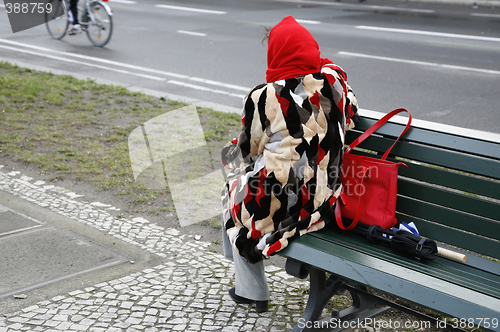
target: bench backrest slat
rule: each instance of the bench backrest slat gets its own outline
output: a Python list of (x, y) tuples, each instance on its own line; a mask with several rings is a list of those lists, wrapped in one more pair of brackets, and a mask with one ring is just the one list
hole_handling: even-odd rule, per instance
[(434, 239), (438, 236), (440, 241), (448, 244), (480, 253), (500, 260), (500, 242), (487, 238), (481, 238), (481, 241), (470, 241), (471, 235), (460, 230), (424, 220), (415, 218), (401, 213), (397, 213), (397, 218), (399, 222), (404, 221), (408, 223), (413, 222), (417, 225), (421, 234), (425, 234), (428, 238)]
[[(427, 220), (451, 227), (458, 228), (471, 233), (470, 235), (479, 235), (492, 238), (498, 240), (499, 235), (498, 232), (500, 224), (496, 221), (479, 217), (474, 215), (467, 214), (460, 211), (445, 208), (441, 206), (408, 198), (403, 196), (398, 196), (397, 211), (403, 213), (412, 215), (421, 219)], [(440, 234), (435, 234), (435, 240), (440, 240)]]
[[(486, 218), (497, 220), (500, 218), (500, 204), (497, 204), (491, 201), (480, 199), (469, 194), (460, 193), (426, 185), (421, 183), (410, 181), (404, 178), (400, 178), (398, 181), (398, 193), (401, 195), (422, 201), (426, 201), (430, 200), (435, 204), (445, 207)], [(500, 234), (489, 234), (499, 240), (500, 240)]]
[(473, 194), (482, 195), (495, 199), (500, 200), (500, 182), (494, 182), (489, 179), (485, 179), (476, 176), (474, 177), (466, 174), (454, 172), (447, 169), (431, 167), (424, 165), (413, 163), (408, 163), (409, 168), (403, 167), (399, 167), (399, 175), (406, 177), (410, 177), (416, 180), (431, 183), (438, 185)]
[[(394, 146), (390, 155), (394, 155), (434, 165), (437, 167), (444, 167), (464, 172), (475, 174), (480, 174), (489, 177), (500, 179), (500, 175), (499, 160), (487, 159), (485, 157), (461, 153), (431, 146), (427, 146), (409, 142), (403, 141)], [(383, 153), (394, 142), (394, 138), (387, 138), (376, 136), (372, 136), (359, 145), (359, 147), (371, 150), (380, 150), (381, 146)]]
[[(434, 130), (411, 127), (405, 135), (404, 139), (411, 142), (417, 142), (420, 144), (437, 147), (474, 154), (480, 156), (500, 158), (500, 145), (497, 143), (479, 139), (471, 138), (463, 136), (441, 132)], [(376, 133), (390, 137), (397, 137), (401, 132), (404, 125), (392, 123), (388, 123), (378, 129)], [(359, 125), (353, 130), (359, 130), (364, 131), (376, 122), (376, 120), (362, 117)]]
[[(421, 181), (438, 185), (472, 194), (480, 195), (494, 199), (500, 200), (500, 181), (493, 181), (489, 178), (484, 178), (476, 176), (472, 176), (464, 172), (457, 172), (443, 167), (431, 166), (419, 163), (403, 160), (409, 167), (399, 167), (399, 175)], [(372, 154), (361, 151), (355, 151), (356, 154), (372, 157), (377, 157)], [(401, 159), (397, 160), (393, 158), (387, 158), (393, 162), (402, 161)]]

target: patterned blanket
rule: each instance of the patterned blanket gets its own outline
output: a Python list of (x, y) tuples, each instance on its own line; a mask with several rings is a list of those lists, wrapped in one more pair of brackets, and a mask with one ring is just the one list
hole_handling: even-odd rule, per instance
[(287, 246), (290, 241), (304, 234), (322, 229), (331, 219), (335, 202), (341, 190), (340, 176), (343, 156), (345, 132), (359, 121), (356, 98), (347, 82), (346, 74), (341, 68), (333, 64), (326, 64), (319, 72), (295, 78), (282, 80), (257, 86), (245, 97), (242, 123), (243, 127), (239, 137), (226, 145), (222, 152), (222, 160), (229, 172), (222, 194), (223, 219), (229, 238), (239, 253), (250, 263), (255, 263), (274, 254)]

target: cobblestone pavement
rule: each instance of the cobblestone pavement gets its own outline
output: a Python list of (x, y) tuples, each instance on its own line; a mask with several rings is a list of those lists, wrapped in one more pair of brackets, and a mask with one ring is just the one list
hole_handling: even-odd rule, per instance
[(0, 313), (0, 332), (31, 331), (249, 331), (283, 331), (292, 329), (304, 308), (303, 290), (308, 288), (305, 282), (290, 276), (282, 269), (271, 265), (265, 268), (271, 291), (270, 311), (259, 315), (248, 305), (237, 305), (229, 298), (228, 291), (232, 285), (234, 272), (232, 263), (219, 254), (209, 251), (210, 243), (199, 241), (173, 228), (165, 229), (142, 218), (127, 219), (114, 217), (108, 212), (114, 207), (103, 204), (88, 203), (79, 195), (28, 177), (18, 172), (7, 172), (0, 164), (0, 189), (44, 208), (48, 209), (161, 257), (162, 264), (112, 280), (103, 280), (95, 285), (56, 296), (12, 313)]

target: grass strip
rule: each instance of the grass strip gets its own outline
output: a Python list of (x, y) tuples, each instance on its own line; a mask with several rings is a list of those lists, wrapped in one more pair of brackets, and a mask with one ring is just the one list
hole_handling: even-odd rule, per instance
[[(99, 84), (92, 80), (78, 80), (71, 76), (39, 72), (9, 64), (0, 61), (0, 155), (2, 160), (21, 164), (35, 169), (43, 176), (43, 180), (55, 182), (66, 181), (90, 183), (96, 190), (111, 192), (116, 197), (125, 201), (131, 212), (157, 214), (166, 211), (176, 213), (167, 187), (163, 190), (151, 190), (137, 183), (133, 177), (128, 148), (128, 137), (133, 130), (148, 120), (186, 105), (180, 102), (148, 96), (144, 94), (130, 91), (123, 87)], [(228, 114), (205, 108), (197, 108), (211, 157), (209, 168), (217, 169), (220, 163), (220, 152), (225, 143), (236, 136), (241, 124), (241, 116), (237, 114)], [(179, 159), (179, 163), (193, 164), (193, 159)]]

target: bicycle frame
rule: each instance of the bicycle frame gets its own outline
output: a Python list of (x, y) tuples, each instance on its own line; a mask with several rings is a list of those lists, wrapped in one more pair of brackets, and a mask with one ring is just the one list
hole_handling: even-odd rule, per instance
[(99, 1), (101, 0), (84, 0), (84, 5), (85, 7), (82, 13), (82, 17), (86, 13), (89, 15), (90, 21), (84, 22), (80, 21), (79, 23), (83, 26), (88, 26), (96, 23), (93, 15), (91, 9), (91, 4), (94, 2), (100, 2), (108, 14), (109, 16), (113, 16), (111, 9), (107, 4), (107, 0)]

